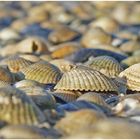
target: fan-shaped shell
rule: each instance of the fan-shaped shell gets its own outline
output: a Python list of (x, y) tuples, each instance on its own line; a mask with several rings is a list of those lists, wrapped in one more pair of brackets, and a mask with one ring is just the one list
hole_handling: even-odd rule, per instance
[(63, 58), (70, 55), (78, 50), (80, 47), (78, 43), (70, 42), (66, 42), (68, 43), (65, 43), (53, 46), (49, 47), (52, 48), (53, 47), (57, 49), (53, 50), (53, 52), (51, 54), (52, 58)]
[(61, 90), (57, 90), (53, 92), (52, 95), (54, 95), (54, 96), (59, 98), (65, 101), (65, 102), (69, 102), (74, 101), (82, 94), (78, 91), (69, 91)]
[(102, 119), (106, 118), (105, 117), (102, 113), (97, 112), (93, 110), (87, 109), (84, 109), (74, 112), (67, 113), (66, 116), (56, 123), (55, 128), (59, 130), (63, 135), (68, 135), (76, 133), (76, 131), (83, 129), (85, 129), (92, 125), (94, 125), (99, 121)]
[(140, 63), (136, 64), (135, 64), (129, 67), (120, 73), (119, 76), (125, 78), (126, 80), (126, 84), (128, 89), (134, 91), (140, 91)]
[(69, 70), (74, 64), (74, 63), (68, 60), (62, 59), (54, 59), (48, 62), (52, 63), (51, 64), (55, 65), (63, 72), (65, 72)]
[(59, 69), (55, 66), (49, 63), (44, 61), (39, 61), (41, 62), (38, 62), (28, 67), (23, 69), (22, 72), (25, 76), (25, 79), (33, 80), (37, 81), (41, 83), (47, 84), (49, 83), (56, 84), (61, 77), (61, 73)]
[(75, 66), (69, 71), (63, 74), (62, 78), (60, 80), (54, 88), (56, 89), (63, 90), (72, 90), (89, 91), (117, 91), (117, 88), (114, 83), (111, 79), (107, 77), (103, 74), (95, 70), (93, 70), (87, 67), (83, 66)]
[(81, 40), (82, 45), (85, 47), (89, 48), (96, 45), (101, 44), (110, 44), (112, 40), (111, 36), (105, 32), (105, 31), (100, 28), (92, 28), (88, 30), (83, 36)]
[(78, 98), (77, 97), (77, 101), (84, 100), (86, 101), (95, 103), (101, 105), (105, 107), (108, 107), (109, 109), (109, 107), (102, 97), (102, 95), (101, 97), (98, 93), (94, 92), (89, 92), (87, 93), (86, 93), (82, 95)]
[(48, 50), (46, 44), (46, 43), (42, 38), (36, 37), (29, 37), (25, 39), (20, 42), (16, 45), (16, 50), (17, 48), (18, 52), (25, 53), (40, 53), (38, 54), (46, 52), (47, 54)]
[(9, 56), (9, 57), (4, 59), (0, 61), (0, 65), (7, 65), (11, 72), (17, 72), (26, 67), (30, 66), (32, 63), (31, 61), (25, 60), (25, 59), (20, 57), (17, 55), (12, 55), (14, 56)]
[(56, 101), (54, 97), (52, 96), (54, 95), (52, 95), (46, 91), (44, 90), (46, 89), (36, 86), (31, 86), (29, 87), (20, 87), (19, 89), (23, 91), (29, 96), (30, 96), (35, 103), (37, 105), (43, 109), (44, 108), (54, 108), (56, 104)]
[(79, 35), (79, 33), (73, 30), (68, 27), (62, 26), (64, 27), (61, 27), (56, 30), (55, 30), (51, 33), (50, 33), (48, 37), (49, 41), (50, 41), (55, 44), (62, 43), (63, 42), (70, 41), (78, 37)]
[(113, 77), (111, 78), (118, 76), (121, 71), (123, 71), (123, 69), (119, 63), (115, 58), (108, 56), (100, 56), (95, 58), (91, 57), (90, 56), (88, 63), (87, 61), (86, 66), (90, 66), (89, 67), (99, 71), (109, 77)]
[(10, 124), (21, 124), (36, 125), (46, 120), (43, 113), (37, 107), (29, 97), (27, 97), (25, 93), (17, 89), (10, 86), (9, 87), (1, 88), (0, 89), (0, 120), (4, 121)]

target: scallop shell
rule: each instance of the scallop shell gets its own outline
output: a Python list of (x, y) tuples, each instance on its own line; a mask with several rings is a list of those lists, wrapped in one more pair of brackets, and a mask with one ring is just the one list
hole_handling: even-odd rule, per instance
[(118, 61), (121, 62), (119, 61), (123, 61), (122, 60), (127, 58), (127, 56), (120, 53), (116, 53), (108, 50), (100, 49), (83, 48), (81, 49), (70, 56), (69, 55), (68, 59), (76, 63), (77, 62), (86, 62), (90, 56), (95, 56), (93, 57), (101, 56), (105, 55), (113, 57)]
[(59, 29), (52, 31), (54, 32), (50, 33), (48, 37), (49, 41), (50, 41), (55, 44), (58, 44), (64, 42), (73, 40), (79, 36), (79, 33), (66, 26), (65, 26), (58, 28)]
[(50, 84), (48, 83), (56, 84), (61, 77), (61, 73), (59, 69), (55, 66), (49, 63), (44, 61), (42, 61), (35, 63), (28, 67), (23, 69), (22, 72), (25, 76), (25, 79), (34, 80), (44, 84)]
[(52, 96), (54, 95), (52, 95), (46, 91), (44, 90), (46, 89), (36, 86), (31, 86), (29, 87), (20, 87), (19, 89), (23, 91), (29, 96), (30, 96), (37, 106), (38, 105), (41, 109), (46, 108), (44, 109), (49, 108), (54, 108), (56, 104), (56, 101), (54, 97)]
[(140, 63), (136, 64), (135, 64), (126, 69), (119, 74), (119, 77), (122, 77), (126, 79), (126, 84), (128, 89), (134, 91), (140, 91)]
[(74, 66), (71, 70), (63, 74), (61, 79), (60, 80), (54, 88), (54, 89), (65, 90), (72, 90), (89, 91), (117, 91), (117, 88), (114, 83), (111, 79), (107, 77), (103, 74), (97, 71), (84, 66)]
[(41, 60), (38, 56), (31, 54), (21, 54), (18, 56), (32, 62), (37, 62)]
[(49, 52), (47, 48), (46, 42), (41, 38), (37, 37), (29, 37), (25, 39), (20, 42), (16, 45), (16, 50), (17, 48), (18, 52), (25, 53), (37, 53), (38, 54), (46, 52), (47, 54)]
[(109, 108), (109, 107), (105, 101), (104, 101), (103, 97), (98, 94), (100, 93), (93, 92), (90, 92), (86, 93), (82, 95), (78, 98), (77, 97), (77, 101), (84, 100), (86, 101), (95, 103), (105, 107)]
[(0, 65), (7, 65), (11, 72), (17, 72), (26, 67), (30, 66), (30, 65), (33, 63), (29, 61), (24, 59), (25, 58), (22, 58), (17, 55), (11, 55), (13, 56), (9, 56), (9, 57), (4, 59), (0, 61)]
[(78, 50), (80, 47), (78, 43), (71, 42), (67, 42), (67, 43), (60, 44), (56, 46), (51, 46), (52, 49), (52, 47), (57, 48), (51, 53), (51, 57), (54, 58), (63, 58), (70, 55)]
[(90, 28), (83, 36), (81, 40), (82, 45), (87, 48), (91, 48), (93, 46), (100, 44), (110, 44), (112, 40), (111, 36), (104, 31), (103, 29), (99, 28)]
[(0, 120), (4, 121), (10, 124), (21, 124), (36, 125), (40, 123), (45, 121), (45, 118), (43, 113), (37, 107), (29, 97), (27, 97), (25, 93), (17, 89), (10, 86), (9, 87), (1, 88), (0, 89)]
[(107, 32), (111, 33), (117, 31), (119, 28), (119, 22), (118, 24), (117, 20), (114, 19), (109, 17), (101, 17), (92, 22), (90, 24), (91, 27), (99, 27), (106, 31)]
[(65, 135), (71, 135), (75, 133), (80, 130), (85, 129), (91, 126), (91, 125), (95, 125), (99, 120), (100, 122), (100, 120), (105, 118), (104, 114), (98, 112), (93, 110), (88, 109), (84, 109), (74, 112), (70, 112), (66, 114), (66, 116), (56, 123), (55, 128), (60, 131), (63, 135), (67, 136)]
[(54, 59), (48, 62), (50, 62), (50, 63), (56, 66), (63, 72), (65, 72), (69, 70), (69, 69), (75, 64), (70, 61), (63, 59)]
[(115, 58), (108, 56), (100, 56), (95, 58), (91, 57), (90, 57), (88, 62), (86, 62), (86, 66), (90, 66), (89, 67), (99, 71), (105, 75), (109, 77), (113, 78), (119, 75), (120, 72), (124, 70), (123, 69), (119, 63)]
[(51, 94), (55, 96), (53, 97), (57, 97), (65, 101), (65, 102), (69, 102), (74, 101), (82, 94), (78, 91), (69, 91), (61, 90), (57, 90), (55, 91)]
[(46, 138), (45, 135), (45, 131), (43, 131), (43, 130), (39, 128), (34, 126), (22, 125), (9, 125), (5, 127), (0, 130), (0, 137), (7, 139), (41, 139)]
[(121, 61), (122, 65), (126, 66), (127, 67), (133, 65), (137, 63), (140, 63), (140, 56), (138, 55), (134, 56), (133, 56), (126, 58), (128, 59), (123, 59), (125, 60)]
[(16, 81), (15, 80), (14, 75), (10, 72), (9, 68), (2, 66), (0, 66), (0, 80), (4, 82), (12, 83)]
[(140, 43), (136, 41), (129, 41), (125, 43), (120, 46), (120, 50), (123, 52), (128, 53), (134, 53), (132, 52), (136, 51), (140, 49)]

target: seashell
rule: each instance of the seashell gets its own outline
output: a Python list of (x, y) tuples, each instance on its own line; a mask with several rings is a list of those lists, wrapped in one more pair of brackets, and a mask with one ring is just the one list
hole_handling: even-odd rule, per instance
[(138, 55), (134, 56), (136, 55), (132, 56), (131, 56), (126, 59), (125, 59), (121, 61), (122, 65), (126, 66), (127, 67), (128, 67), (135, 64), (140, 63), (140, 56)]
[(6, 83), (11, 83), (15, 82), (15, 78), (13, 74), (10, 72), (9, 68), (8, 68), (4, 66), (0, 66), (0, 80), (4, 82), (2, 83), (6, 82), (4, 83), (8, 82)]
[(34, 63), (35, 62), (37, 62), (41, 60), (39, 57), (33, 54), (20, 54), (19, 57), (23, 58)]
[(54, 44), (57, 44), (68, 41), (71, 41), (75, 39), (79, 36), (79, 33), (66, 26), (65, 26), (58, 28), (58, 29), (53, 31), (53, 32), (49, 34), (48, 39), (48, 40)]
[(51, 57), (54, 58), (63, 58), (70, 55), (78, 50), (80, 47), (78, 43), (71, 42), (67, 43), (63, 43), (58, 45), (52, 46), (50, 47), (53, 48), (53, 47), (56, 48), (51, 54)]
[(34, 64), (32, 62), (20, 57), (17, 55), (11, 55), (13, 56), (9, 56), (9, 57), (4, 59), (0, 61), (0, 65), (7, 65), (10, 70), (10, 71), (16, 73), (14, 72), (22, 71), (20, 70), (31, 65), (32, 64)]
[(41, 139), (46, 138), (46, 131), (43, 130), (39, 128), (34, 126), (22, 125), (9, 125), (5, 127), (0, 130), (0, 136), (1, 138), (12, 139), (18, 139), (16, 138), (23, 139)]
[(10, 86), (12, 85), (8, 82), (7, 82), (0, 80), (0, 88)]
[(89, 91), (117, 91), (117, 88), (112, 80), (101, 73), (97, 71), (84, 66), (74, 66), (72, 69), (67, 72), (63, 74), (59, 82), (58, 82), (54, 88), (54, 89), (63, 90), (72, 90)]
[(135, 51), (139, 50), (140, 48), (140, 43), (137, 41), (129, 41), (125, 43), (124, 43), (120, 46), (120, 50), (123, 52), (130, 54), (134, 52)]
[(105, 75), (109, 77), (113, 78), (119, 75), (120, 72), (124, 70), (123, 69), (119, 63), (115, 58), (108, 56), (100, 56), (95, 58), (91, 57), (88, 59), (90, 60), (85, 63), (86, 65), (87, 66), (91, 68), (99, 71)]
[(66, 102), (71, 102), (76, 100), (81, 94), (81, 92), (77, 91), (69, 91), (61, 90), (57, 90), (52, 93), (53, 96), (61, 99)]
[(38, 105), (41, 109), (46, 108), (44, 109), (49, 108), (54, 108), (56, 104), (56, 101), (54, 97), (43, 88), (42, 87), (34, 86), (29, 86), (27, 87), (19, 87), (19, 89), (23, 91), (29, 96), (30, 96), (37, 106)]
[(109, 33), (116, 32), (119, 28), (119, 23), (117, 22), (118, 21), (110, 17), (101, 17), (99, 18), (94, 21), (90, 23), (90, 27), (99, 27), (103, 29), (105, 31)]
[(9, 87), (1, 88), (0, 89), (0, 110), (1, 108), (0, 115), (0, 120), (4, 121), (10, 124), (21, 124), (36, 125), (45, 121), (45, 119), (44, 115), (39, 109), (27, 95), (23, 92), (17, 89), (10, 86)]
[(95, 92), (88, 92), (82, 95), (78, 98), (77, 97), (77, 101), (81, 101), (82, 100), (87, 101), (92, 103), (92, 102), (100, 105), (105, 107), (110, 108), (106, 102), (104, 100), (102, 96)]
[(45, 85), (33, 80), (22, 80), (18, 82), (13, 85), (17, 88), (22, 88), (33, 87), (37, 86), (38, 87), (42, 87), (43, 88), (44, 87), (45, 89)]
[(136, 64), (135, 64), (129, 67), (123, 71), (119, 74), (119, 77), (124, 77), (122, 78), (126, 79), (126, 84), (128, 89), (134, 91), (140, 91), (140, 78), (139, 77), (140, 73), (140, 69), (139, 71), (140, 67), (140, 63)]
[(50, 63), (56, 66), (63, 72), (65, 72), (69, 70), (69, 69), (75, 64), (67, 60), (63, 59), (54, 59), (48, 62), (50, 62)]
[(42, 54), (41, 56), (40, 54), (40, 59), (46, 61), (51, 61), (52, 59), (51, 55), (49, 54)]
[(99, 28), (90, 28), (83, 36), (81, 40), (81, 43), (84, 47), (89, 48), (93, 48), (91, 47), (99, 44), (110, 44), (112, 40), (111, 36), (104, 31), (103, 29)]
[(53, 83), (51, 84), (56, 84), (61, 77), (61, 73), (59, 69), (55, 66), (47, 62), (43, 61), (40, 61), (36, 63), (31, 65), (31, 66), (28, 67), (23, 69), (24, 70), (21, 70), (24, 75), (25, 75), (25, 79), (34, 80), (41, 83), (46, 84)]
[(99, 56), (105, 55), (113, 57), (118, 61), (121, 62), (119, 61), (123, 61), (122, 60), (127, 58), (127, 56), (119, 53), (117, 53), (110, 51), (102, 49), (95, 49), (91, 48), (93, 49), (89, 48), (83, 48), (73, 54), (66, 59), (70, 59), (69, 60), (76, 63), (81, 62), (86, 62), (90, 56), (96, 57)]
[(56, 123), (55, 128), (60, 131), (63, 135), (63, 136), (70, 135), (74, 134), (75, 133), (80, 130), (85, 129), (91, 126), (92, 125), (96, 125), (96, 123), (102, 119), (106, 119), (105, 118), (104, 114), (98, 112), (90, 109), (84, 109), (74, 112), (70, 112), (66, 114), (66, 116)]
[(16, 45), (17, 52), (26, 53), (37, 53), (38, 54), (46, 52), (47, 54), (49, 52), (47, 48), (46, 43), (42, 38), (36, 37), (29, 37), (27, 38), (26, 38), (20, 42)]
[[(99, 121), (94, 125), (94, 126), (86, 128), (81, 130), (75, 131), (75, 133), (68, 136), (69, 135), (61, 137), (64, 139), (77, 139), (81, 138), (90, 139), (115, 139), (115, 138), (119, 139), (123, 138), (124, 139), (129, 139), (138, 138), (140, 137), (139, 130), (139, 125), (134, 123), (129, 122), (122, 119), (103, 119)], [(123, 133), (122, 134), (122, 130), (128, 130)]]

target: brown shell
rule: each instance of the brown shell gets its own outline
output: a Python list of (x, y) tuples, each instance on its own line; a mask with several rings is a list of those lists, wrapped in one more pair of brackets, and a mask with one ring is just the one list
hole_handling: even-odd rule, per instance
[(119, 74), (119, 77), (122, 77), (126, 79), (126, 84), (128, 89), (134, 91), (140, 91), (140, 63), (136, 64), (135, 64), (129, 67), (123, 71)]
[(89, 29), (83, 36), (81, 40), (81, 42), (84, 47), (91, 48), (93, 46), (100, 44), (110, 44), (112, 39), (110, 35), (105, 32), (105, 31), (100, 28), (91, 28), (93, 29)]
[(9, 57), (4, 59), (0, 61), (0, 65), (7, 65), (11, 72), (17, 72), (26, 67), (31, 66), (29, 65), (34, 64), (30, 61), (26, 60), (25, 59), (20, 57), (17, 55), (11, 55), (13, 56), (9, 56)]
[(49, 34), (48, 38), (49, 40), (50, 41), (55, 44), (62, 43), (63, 42), (70, 41), (74, 39), (78, 36), (80, 36), (78, 35), (80, 34), (66, 26), (62, 26), (64, 27), (61, 27), (56, 30), (55, 30)]
[(48, 62), (50, 62), (50, 63), (56, 66), (63, 72), (65, 72), (69, 70), (72, 65), (74, 65), (74, 63), (70, 61), (63, 59), (54, 59)]
[(79, 91), (69, 91), (61, 90), (57, 90), (53, 92), (52, 95), (54, 95), (54, 96), (59, 98), (67, 102), (75, 101), (81, 94)]
[(105, 107), (109, 108), (109, 107), (105, 101), (104, 101), (103, 97), (98, 94), (99, 93), (93, 92), (89, 92), (87, 93), (86, 93), (82, 95), (78, 98), (77, 97), (77, 101), (81, 100), (85, 100), (86, 101), (95, 103)]
[(31, 66), (28, 67), (23, 69), (22, 72), (25, 76), (25, 79), (33, 80), (37, 81), (41, 83), (47, 84), (49, 83), (56, 84), (61, 77), (61, 73), (59, 69), (55, 66), (47, 62), (43, 61), (40, 61), (36, 63), (31, 65)]
[(129, 41), (125, 43), (120, 46), (120, 50), (123, 52), (130, 53), (134, 53), (132, 52), (136, 51), (140, 49), (140, 43), (136, 41)]
[(14, 75), (10, 72), (9, 68), (2, 66), (0, 66), (0, 80), (4, 82), (12, 83), (16, 81), (15, 80)]
[(45, 119), (44, 115), (39, 109), (27, 95), (23, 92), (17, 89), (10, 86), (9, 87), (1, 88), (0, 89), (0, 110), (1, 108), (0, 115), (0, 120), (5, 121), (10, 124), (21, 124), (36, 125), (40, 123), (45, 121)]
[(55, 98), (52, 96), (54, 95), (52, 95), (46, 91), (45, 90), (44, 88), (36, 86), (31, 86), (29, 87), (20, 87), (19, 89), (23, 91), (29, 96), (30, 96), (37, 106), (38, 105), (39, 107), (46, 108), (51, 108), (55, 107), (56, 103)]
[(95, 125), (96, 123), (102, 119), (106, 118), (105, 117), (102, 113), (97, 112), (93, 110), (87, 109), (83, 109), (78, 111), (68, 113), (67, 115), (66, 113), (66, 116), (56, 123), (55, 128), (60, 131), (63, 135), (64, 137), (64, 135), (68, 135), (73, 134), (80, 130), (85, 129), (91, 126), (91, 125)]
[(103, 74), (98, 71), (94, 70), (84, 66), (75, 66), (69, 71), (63, 74), (62, 78), (60, 80), (54, 88), (54, 89), (65, 90), (72, 90), (89, 91), (117, 91), (117, 88), (114, 83), (111, 79), (107, 77)]
[(18, 52), (25, 53), (40, 53), (38, 54), (46, 52), (47, 54), (48, 51), (46, 43), (42, 38), (36, 37), (29, 37), (25, 39), (20, 42), (16, 45), (16, 50), (17, 48)]
[(79, 45), (79, 44), (73, 42), (70, 42), (66, 43), (60, 44), (56, 46), (56, 45), (51, 47), (52, 49), (52, 47), (56, 48), (51, 54), (52, 58), (63, 58), (70, 55), (75, 52), (80, 48)]
[(136, 63), (140, 63), (140, 56), (138, 55), (134, 56), (131, 56), (126, 59), (122, 60), (121, 63), (126, 66), (130, 66), (136, 64)]
[(119, 28), (119, 22), (118, 24), (117, 20), (114, 19), (109, 17), (101, 17), (97, 19), (90, 23), (90, 26), (93, 27), (100, 27), (106, 31), (107, 32), (111, 33), (117, 31)]
[(86, 64), (86, 66), (90, 66), (89, 67), (99, 71), (107, 76), (112, 78), (118, 76), (121, 71), (123, 71), (123, 69), (119, 63), (115, 58), (108, 56), (101, 56), (97, 57), (94, 57), (96, 58), (90, 57), (89, 60)]

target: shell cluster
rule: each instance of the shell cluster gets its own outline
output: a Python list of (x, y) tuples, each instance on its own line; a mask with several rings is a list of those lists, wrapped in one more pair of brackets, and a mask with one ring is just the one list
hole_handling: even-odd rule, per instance
[(134, 1), (130, 2), (108, 1), (110, 2), (98, 1), (72, 1), (43, 1), (39, 2), (31, 1), (8, 1), (6, 2), (0, 2), (0, 139), (71, 139), (75, 138), (115, 139), (131, 139), (140, 138), (139, 130), (140, 116), (140, 9), (140, 3)]

